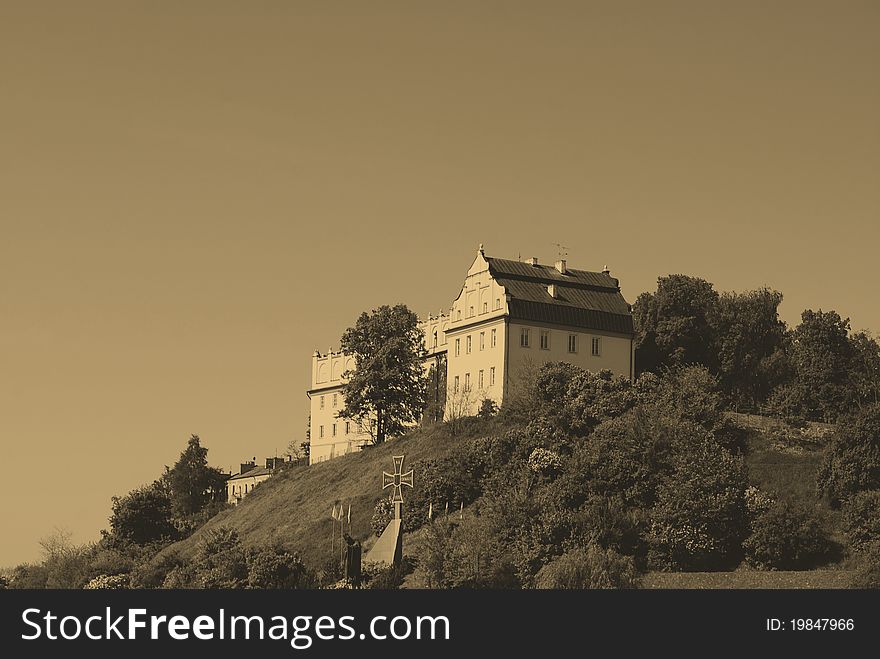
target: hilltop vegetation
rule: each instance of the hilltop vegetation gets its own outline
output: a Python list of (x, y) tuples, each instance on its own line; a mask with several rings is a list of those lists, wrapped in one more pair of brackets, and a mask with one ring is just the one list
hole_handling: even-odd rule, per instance
[[(95, 546), (75, 547), (59, 535), (46, 541), (43, 563), (18, 567), (3, 582), (15, 587), (82, 587), (303, 588), (333, 585), (340, 578), (338, 525), (330, 510), (352, 510), (344, 529), (368, 548), (387, 521), (390, 508), (380, 489), (382, 471), (390, 469), (392, 455), (406, 454), (417, 487), (406, 497), (404, 520), (409, 555), (399, 570), (368, 571), (372, 587), (517, 588), (699, 587), (757, 585), (880, 585), (880, 345), (866, 332), (854, 333), (837, 312), (804, 310), (800, 324), (790, 329), (777, 317), (782, 295), (772, 290), (718, 294), (706, 280), (674, 274), (659, 279), (656, 292), (640, 295), (634, 307), (639, 375), (634, 383), (606, 372), (591, 373), (561, 362), (523, 373), (501, 410), (485, 400), (478, 416), (425, 424), (388, 443), (309, 467), (292, 465), (257, 487), (233, 509), (220, 502), (221, 483), (194, 436), (175, 467), (151, 485), (115, 499), (109, 529)], [(367, 395), (375, 378), (395, 379), (391, 368), (353, 378)], [(412, 317), (401, 307), (402, 327), (412, 329)], [(384, 429), (391, 437), (404, 427), (391, 421)], [(374, 397), (360, 410), (376, 410)], [(393, 344), (413, 348), (412, 340)]]

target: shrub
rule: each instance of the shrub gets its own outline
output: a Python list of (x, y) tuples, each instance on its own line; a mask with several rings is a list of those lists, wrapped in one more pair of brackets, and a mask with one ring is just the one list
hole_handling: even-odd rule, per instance
[[(162, 587), (170, 572), (176, 568), (184, 566), (185, 562), (175, 554), (161, 555), (134, 567), (130, 574), (131, 588), (144, 589), (158, 588)], [(178, 573), (178, 577), (184, 576)]]
[(99, 575), (91, 580), (82, 587), (85, 589), (93, 589), (97, 590), (114, 589), (125, 589), (129, 588), (129, 580), (128, 575)]
[(535, 587), (542, 589), (607, 589), (636, 588), (640, 582), (632, 558), (622, 556), (614, 551), (591, 544), (585, 549), (570, 550), (541, 569), (535, 579)]
[(744, 496), (746, 511), (749, 519), (750, 527), (758, 517), (770, 510), (777, 501), (774, 496), (754, 486), (749, 486), (745, 491)]
[(862, 491), (880, 489), (880, 404), (876, 404), (843, 420), (838, 426), (823, 456), (823, 460), (817, 475), (817, 485), (819, 492), (827, 496), (833, 505), (837, 505), (852, 495)]
[(364, 573), (364, 584), (367, 589), (386, 590), (398, 590), (404, 581), (406, 576), (412, 572), (413, 568), (412, 564), (409, 558), (404, 556), (398, 564), (394, 565), (381, 565), (369, 563), (365, 566)]
[(542, 448), (536, 448), (531, 453), (528, 460), (528, 467), (534, 473), (547, 476), (552, 476), (558, 473), (562, 467), (562, 463), (559, 456), (554, 452), (550, 450)]
[(439, 518), (426, 527), (422, 544), (418, 553), (419, 572), (428, 588), (509, 588), (517, 586), (512, 565), (499, 538), (486, 517), (472, 516), (460, 521), (443, 518)]
[(643, 543), (641, 537), (642, 528), (645, 522), (646, 513), (638, 508), (628, 508), (620, 497), (600, 497), (596, 496), (589, 499), (576, 515), (572, 541), (581, 545), (594, 544), (606, 549), (612, 549), (621, 554), (632, 556), (643, 553)]
[(834, 551), (834, 546), (814, 516), (806, 511), (795, 507), (781, 500), (756, 517), (751, 524), (752, 533), (743, 543), (746, 560), (758, 568), (792, 570), (810, 569), (826, 562)]
[(494, 417), (498, 412), (498, 407), (494, 400), (490, 398), (486, 398), (482, 400), (478, 414), (479, 418), (488, 419)]
[(370, 524), (377, 538), (381, 535), (393, 517), (393, 505), (391, 497), (383, 497), (376, 502)]
[(289, 551), (278, 545), (270, 545), (249, 549), (246, 553), (247, 581), (247, 588), (256, 589), (292, 589), (305, 588), (315, 585), (308, 570), (298, 554)]
[(880, 541), (865, 546), (865, 548), (858, 557), (851, 584), (851, 588), (870, 589), (880, 589)]
[(649, 558), (656, 568), (665, 569), (704, 570), (724, 568), (739, 559), (740, 544), (746, 532), (747, 522), (744, 493), (747, 485), (745, 469), (741, 458), (735, 457), (722, 448), (708, 434), (701, 437), (695, 434), (693, 443), (678, 450), (673, 461), (673, 473), (659, 485), (656, 504), (650, 512), (651, 524), (648, 540), (651, 547)]
[(853, 495), (843, 506), (844, 526), (850, 545), (855, 551), (861, 551), (868, 545), (880, 540), (880, 490), (873, 490)]
[(193, 563), (195, 568), (196, 586), (203, 588), (241, 588), (246, 584), (248, 575), (245, 554), (238, 535), (235, 530), (224, 527), (220, 527), (208, 532), (205, 539), (197, 552)]

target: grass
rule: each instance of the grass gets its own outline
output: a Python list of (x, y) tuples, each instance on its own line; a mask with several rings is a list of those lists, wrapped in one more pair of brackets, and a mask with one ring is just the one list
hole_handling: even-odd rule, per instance
[[(443, 457), (467, 437), (490, 430), (489, 426), (470, 424), (463, 437), (453, 438), (443, 425), (417, 429), (405, 436), (385, 444), (309, 467), (297, 467), (284, 471), (259, 485), (234, 508), (218, 514), (192, 536), (163, 550), (162, 555), (174, 553), (190, 558), (206, 534), (219, 526), (236, 529), (245, 545), (277, 542), (299, 552), (308, 565), (319, 568), (330, 558), (331, 510), (334, 504), (351, 505), (351, 535), (362, 542), (365, 551), (375, 542), (370, 523), (376, 501), (382, 497), (382, 472), (392, 470), (391, 456), (405, 454), (408, 466), (419, 460)], [(821, 458), (820, 450), (789, 449), (750, 419), (745, 460), (751, 484), (775, 495), (814, 510), (833, 538), (841, 540), (840, 512), (832, 510), (816, 496), (815, 477)], [(645, 575), (643, 587), (692, 589), (711, 588), (847, 588), (852, 574), (838, 565), (822, 569), (799, 572), (763, 571), (741, 569), (731, 572), (697, 573), (670, 573), (652, 572)], [(421, 534), (407, 535), (407, 554), (411, 555), (422, 541)], [(405, 587), (421, 587), (419, 580), (412, 574)]]
[[(382, 472), (393, 470), (391, 456), (404, 454), (409, 465), (418, 460), (441, 457), (449, 452), (457, 443), (441, 426), (416, 429), (407, 435), (384, 444), (308, 467), (300, 466), (285, 470), (260, 484), (235, 507), (218, 514), (191, 536), (164, 549), (159, 555), (176, 554), (190, 559), (204, 536), (213, 529), (223, 526), (237, 530), (245, 546), (277, 542), (290, 549), (298, 551), (306, 563), (315, 567), (323, 565), (330, 556), (332, 522), (330, 515), (333, 505), (341, 503), (346, 511), (351, 503), (351, 536), (361, 541), (366, 549), (375, 541), (370, 523), (376, 501), (388, 492), (382, 492)], [(339, 547), (338, 534), (335, 543)]]
[(731, 572), (650, 572), (643, 577), (642, 587), (649, 589), (842, 589), (849, 588), (852, 577), (851, 572), (845, 570), (825, 569), (804, 571), (773, 571), (739, 570)]

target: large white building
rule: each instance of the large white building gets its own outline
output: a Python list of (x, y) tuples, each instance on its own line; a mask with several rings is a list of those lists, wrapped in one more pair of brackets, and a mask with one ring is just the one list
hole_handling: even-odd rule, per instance
[[(621, 294), (618, 280), (606, 269), (599, 273), (568, 268), (564, 259), (547, 266), (533, 258), (525, 262), (487, 257), (481, 245), (450, 311), (421, 320), (428, 355), (425, 368), (433, 371), (435, 387), (433, 396), (444, 403), (445, 416), (475, 414), (484, 399), (490, 398), (500, 405), (521, 380), (541, 364), (550, 361), (565, 361), (591, 371), (606, 369), (631, 379), (635, 376), (632, 309)], [(311, 385), (307, 393), (310, 399), (310, 463), (322, 461), (356, 450), (372, 439), (368, 429), (353, 421), (336, 416), (343, 405), (343, 373), (354, 368), (354, 359), (340, 352), (313, 353)], [(445, 398), (436, 390), (445, 380)]]

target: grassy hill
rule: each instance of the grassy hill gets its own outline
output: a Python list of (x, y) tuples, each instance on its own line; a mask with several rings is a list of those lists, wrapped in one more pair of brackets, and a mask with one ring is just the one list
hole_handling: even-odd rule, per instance
[(164, 549), (160, 555), (176, 554), (189, 559), (207, 532), (221, 526), (236, 529), (245, 546), (276, 541), (300, 553), (306, 563), (315, 566), (322, 565), (330, 555), (330, 540), (333, 523), (330, 516), (333, 504), (351, 505), (351, 534), (368, 548), (375, 540), (369, 525), (376, 501), (389, 493), (381, 491), (383, 471), (393, 471), (392, 455), (406, 455), (406, 465), (424, 459), (440, 457), (449, 452), (457, 441), (440, 426), (432, 428), (416, 429), (406, 436), (385, 444), (308, 467), (300, 466), (285, 470), (260, 484), (235, 507), (218, 514), (191, 536)]
[[(442, 457), (452, 451), (464, 438), (453, 438), (443, 426), (416, 429), (408, 435), (385, 444), (309, 467), (295, 467), (282, 472), (257, 487), (234, 508), (221, 512), (190, 537), (163, 550), (162, 555), (175, 554), (190, 558), (207, 532), (220, 526), (236, 529), (245, 545), (278, 542), (300, 553), (307, 564), (318, 568), (330, 558), (331, 510), (334, 504), (351, 505), (352, 524), (351, 533), (367, 549), (376, 541), (369, 524), (376, 501), (388, 493), (381, 490), (382, 472), (392, 470), (391, 456), (405, 454), (409, 466), (418, 460)], [(786, 433), (783, 423), (760, 417), (730, 414), (731, 419), (746, 431), (746, 463), (751, 483), (768, 492), (814, 510), (832, 537), (842, 542), (839, 511), (832, 510), (815, 494), (815, 474), (820, 460), (823, 436), (831, 427), (810, 428), (802, 435)], [(822, 588), (846, 587), (850, 577), (842, 565), (828, 565), (824, 569), (802, 572), (770, 572), (742, 569), (731, 572), (705, 573), (648, 573), (643, 584), (649, 588)], [(406, 540), (410, 555), (420, 544), (423, 533), (417, 532)], [(411, 574), (404, 587), (420, 587)]]

